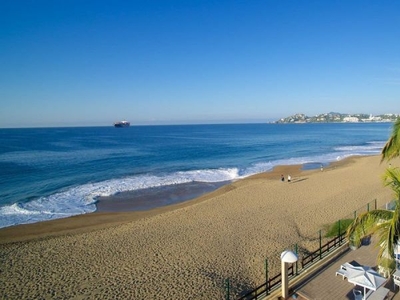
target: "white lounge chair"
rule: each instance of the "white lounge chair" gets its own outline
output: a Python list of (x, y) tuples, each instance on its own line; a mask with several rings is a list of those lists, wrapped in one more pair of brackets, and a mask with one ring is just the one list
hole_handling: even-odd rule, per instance
[(336, 271), (335, 276), (339, 275), (342, 276), (343, 281), (346, 277), (347, 279), (347, 271), (343, 269), (340, 269)]
[(352, 265), (350, 265), (350, 264), (346, 262), (347, 263), (345, 263), (341, 265), (339, 270), (336, 271), (335, 276), (339, 275), (342, 276), (342, 279), (346, 279), (348, 277), (347, 274), (347, 267)]

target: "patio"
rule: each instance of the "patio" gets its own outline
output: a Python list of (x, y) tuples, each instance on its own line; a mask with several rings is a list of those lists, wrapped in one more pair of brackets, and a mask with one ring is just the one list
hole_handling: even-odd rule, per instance
[[(355, 261), (362, 265), (372, 267), (376, 270), (376, 259), (378, 252), (378, 248), (374, 245), (374, 240), (373, 238), (371, 244), (362, 246), (358, 249), (353, 251), (349, 249), (334, 259), (327, 265), (316, 271), (307, 279), (301, 280), (293, 286), (291, 286), (291, 290), (297, 295), (297, 299), (303, 300), (332, 299), (354, 299), (353, 290), (355, 288), (362, 290), (359, 286), (355, 286), (346, 279), (336, 273), (344, 263), (348, 262)], [(383, 286), (390, 290), (387, 299), (394, 299), (400, 300), (399, 288), (394, 286), (393, 279), (392, 276)]]

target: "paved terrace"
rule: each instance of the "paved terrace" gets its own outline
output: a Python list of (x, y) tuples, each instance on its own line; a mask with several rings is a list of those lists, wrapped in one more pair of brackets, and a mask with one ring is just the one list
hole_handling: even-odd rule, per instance
[[(319, 300), (354, 299), (353, 292), (353, 288), (364, 290), (360, 287), (356, 287), (341, 276), (336, 276), (335, 273), (339, 269), (341, 264), (348, 262), (355, 261), (362, 265), (366, 265), (376, 269), (376, 259), (379, 249), (375, 246), (374, 239), (377, 240), (377, 237), (373, 237), (370, 245), (363, 246), (354, 251), (347, 248), (334, 258), (326, 262), (322, 262), (320, 266), (314, 271), (310, 271), (308, 275), (304, 274), (302, 279), (293, 280), (295, 283), (290, 282), (290, 291), (296, 294), (298, 300)], [(387, 300), (388, 299), (400, 300), (399, 288), (394, 286), (392, 277), (383, 285), (390, 290)], [(265, 299), (277, 299), (281, 295), (280, 291), (276, 291)]]

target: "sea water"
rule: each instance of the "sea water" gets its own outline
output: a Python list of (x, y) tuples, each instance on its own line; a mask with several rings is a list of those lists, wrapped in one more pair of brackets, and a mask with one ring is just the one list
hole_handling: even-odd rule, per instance
[(125, 128), (103, 127), (0, 129), (0, 228), (19, 224), (30, 223), (87, 213), (96, 211), (96, 199), (100, 196), (107, 196), (129, 191), (133, 192), (138, 191), (143, 195), (155, 188), (165, 189), (178, 188), (185, 183), (223, 183), (272, 170), (274, 166), (283, 165), (303, 164), (305, 168), (313, 168), (356, 155), (378, 155), (391, 132), (392, 123), (327, 123), (323, 124), (240, 124), (216, 125), (136, 126)]

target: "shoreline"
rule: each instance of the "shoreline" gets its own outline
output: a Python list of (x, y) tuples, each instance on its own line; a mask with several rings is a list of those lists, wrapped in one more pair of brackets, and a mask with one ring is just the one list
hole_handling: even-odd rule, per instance
[(97, 197), (96, 211), (92, 213), (107, 212), (118, 212), (141, 211), (145, 211), (165, 206), (176, 204), (198, 198), (208, 193), (210, 193), (232, 182), (233, 181), (227, 181), (225, 182), (205, 183), (197, 182), (193, 182), (174, 185), (151, 188), (144, 190), (146, 191), (140, 190), (120, 192), (114, 195)]
[(274, 167), (272, 170), (252, 175), (245, 178), (238, 179), (220, 182), (192, 182), (173, 185), (149, 188), (144, 190), (126, 191), (120, 192), (116, 194), (108, 196), (101, 196), (96, 198), (96, 210), (92, 213), (128, 212), (133, 211), (145, 211), (181, 203), (199, 198), (215, 191), (234, 182), (261, 175), (272, 180), (279, 178), (277, 173), (282, 172), (286, 181), (289, 174), (292, 176), (298, 173), (298, 168), (300, 172), (311, 171), (317, 171), (337, 163), (323, 164), (315, 162), (316, 163), (308, 163), (300, 165), (282, 165)]
[[(123, 224), (126, 222), (133, 222), (145, 218), (151, 217), (168, 212), (181, 209), (219, 196), (229, 192), (235, 182), (245, 182), (254, 180), (263, 179), (274, 181), (281, 181), (281, 175), (285, 175), (285, 183), (287, 180), (287, 174), (291, 175), (293, 183), (299, 180), (299, 176), (321, 172), (321, 169), (303, 169), (304, 165), (281, 165), (275, 167), (270, 171), (257, 174), (225, 184), (209, 192), (203, 193), (200, 196), (181, 201), (168, 205), (158, 206), (143, 210), (133, 210), (132, 205), (126, 202), (130, 201), (130, 192), (122, 192), (117, 197), (119, 201), (120, 209), (115, 211), (110, 210), (111, 201), (115, 200), (113, 196), (108, 196), (107, 203), (101, 203), (95, 212), (58, 219), (34, 223), (16, 225), (4, 228), (0, 228), (0, 245), (9, 243), (26, 241), (38, 239), (43, 239), (70, 234), (77, 234), (90, 231), (94, 231)], [(352, 156), (324, 166), (323, 172), (328, 172), (331, 170), (354, 163), (354, 160), (370, 156)]]
[[(381, 177), (387, 165), (379, 163), (380, 156), (352, 157), (320, 170), (302, 171), (300, 165), (275, 167), (273, 172), (263, 173), (233, 182), (198, 198), (181, 203), (141, 212), (111, 213), (94, 213), (50, 221), (0, 229), (0, 255), (2, 267), (2, 284), (0, 288), (0, 298), (21, 299), (51, 298), (55, 297), (89, 299), (224, 299), (224, 280), (229, 277), (232, 290), (235, 294), (259, 285), (265, 278), (264, 262), (267, 257), (271, 276), (277, 274), (280, 268), (279, 254), (284, 250), (291, 248), (296, 243), (301, 251), (313, 251), (316, 247), (320, 230), (326, 225), (346, 217), (375, 199), (379, 207), (392, 200), (392, 191), (382, 184)], [(291, 174), (292, 182), (281, 182), (280, 174)]]

